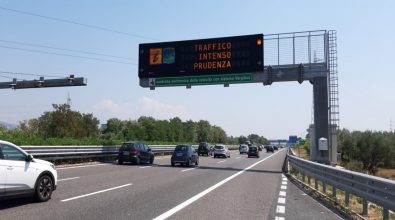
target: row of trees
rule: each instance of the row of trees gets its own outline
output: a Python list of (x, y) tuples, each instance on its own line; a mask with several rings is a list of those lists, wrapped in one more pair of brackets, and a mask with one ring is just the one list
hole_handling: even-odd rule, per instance
[(124, 120), (124, 121), (114, 118), (108, 120), (106, 128), (103, 131), (103, 138), (108, 139), (135, 140), (144, 140), (150, 142), (164, 142), (175, 143), (184, 142), (193, 143), (206, 141), (216, 143), (223, 143), (227, 142), (227, 136), (225, 131), (221, 128), (211, 124), (207, 121), (203, 120), (196, 122), (190, 120), (183, 122), (180, 118), (176, 117), (169, 120), (157, 120), (151, 117), (141, 117), (137, 120)]
[(141, 140), (150, 143), (164, 144), (167, 143), (191, 143), (206, 142), (217, 143), (238, 144), (249, 140), (253, 143), (259, 143), (264, 144), (268, 141), (264, 137), (254, 134), (237, 137), (228, 137), (225, 131), (220, 127), (210, 124), (207, 120), (202, 120), (195, 122), (191, 120), (183, 121), (177, 117), (167, 120), (157, 120), (151, 117), (141, 117), (136, 120), (122, 120), (114, 118), (108, 120), (105, 128), (99, 129), (99, 120), (91, 114), (82, 114), (77, 111), (73, 111), (68, 104), (54, 105), (52, 111), (44, 112), (39, 118), (31, 119), (27, 121), (21, 122), (19, 127), (15, 129), (9, 130), (0, 127), (0, 139), (10, 141), (20, 145), (56, 145), (79, 144), (83, 145), (96, 144), (118, 144), (123, 141), (132, 140)]
[(341, 154), (342, 162), (349, 168), (358, 171), (366, 171), (371, 174), (376, 174), (379, 167), (394, 168), (395, 166), (395, 133), (391, 132), (355, 131), (351, 131), (344, 129), (339, 131), (338, 136), (338, 147)]

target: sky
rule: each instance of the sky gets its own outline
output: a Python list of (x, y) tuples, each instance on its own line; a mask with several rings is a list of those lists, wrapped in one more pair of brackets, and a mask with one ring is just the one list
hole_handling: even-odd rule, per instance
[[(393, 68), (395, 45), (395, 1), (314, 1), (210, 0), (190, 1), (180, 0), (158, 1), (148, 0), (140, 1), (116, 0), (106, 1), (86, 0), (82, 1), (54, 0), (31, 1), (25, 0), (0, 0), (0, 71), (64, 77), (73, 74), (77, 77), (87, 77), (88, 86), (17, 90), (0, 89), (0, 121), (17, 124), (21, 121), (39, 117), (43, 112), (52, 110), (52, 104), (65, 103), (69, 94), (72, 101), (72, 109), (84, 113), (92, 113), (104, 124), (108, 118), (130, 119), (134, 120), (141, 116), (151, 116), (157, 119), (167, 119), (178, 117), (184, 120), (207, 120), (212, 124), (222, 127), (228, 135), (239, 136), (253, 133), (272, 139), (285, 139), (290, 135), (304, 136), (311, 121), (312, 107), (312, 87), (311, 83), (283, 82), (265, 86), (260, 83), (230, 85), (227, 89), (223, 85), (195, 86), (190, 89), (183, 87), (158, 88), (151, 90), (139, 86), (138, 70), (138, 44), (146, 43), (255, 34), (266, 34), (318, 30), (337, 30), (340, 112), (340, 127), (352, 130), (390, 130), (390, 120), (395, 129), (395, 73)], [(118, 31), (107, 31), (15, 12), (8, 9), (37, 14)], [(11, 81), (9, 77), (28, 80), (40, 78), (36, 76), (0, 73), (0, 82)], [(32, 44), (109, 55), (114, 57), (34, 47), (25, 44)], [(115, 61), (111, 62), (32, 52), (25, 49)]]

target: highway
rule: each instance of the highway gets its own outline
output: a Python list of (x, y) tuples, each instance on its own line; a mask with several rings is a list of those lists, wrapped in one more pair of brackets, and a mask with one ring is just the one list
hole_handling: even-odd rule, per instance
[(286, 149), (281, 149), (273, 154), (262, 151), (260, 158), (249, 158), (245, 155), (241, 155), (236, 151), (232, 151), (231, 158), (226, 159), (222, 158), (200, 157), (200, 166), (192, 167), (170, 167), (170, 156), (159, 157), (155, 159), (154, 165), (139, 165), (96, 164), (94, 165), (58, 168), (59, 181), (57, 190), (52, 194), (52, 199), (44, 203), (36, 203), (29, 199), (16, 199), (0, 201), (0, 220), (37, 219), (55, 219), (59, 220), (78, 219), (221, 219), (274, 219), (278, 220), (293, 219), (341, 219), (339, 216), (318, 203), (299, 189), (282, 174), (281, 170), (286, 154)]

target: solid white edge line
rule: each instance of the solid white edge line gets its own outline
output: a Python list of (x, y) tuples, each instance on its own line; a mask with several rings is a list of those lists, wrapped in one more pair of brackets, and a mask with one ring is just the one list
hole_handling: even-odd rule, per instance
[(241, 174), (257, 165), (282, 151), (277, 151), (279, 152), (274, 153), (263, 159), (240, 171), (225, 179), (212, 186), (207, 189), (176, 206), (164, 213), (160, 215), (153, 219), (154, 220), (163, 220), (171, 216), (186, 207), (204, 196), (229, 181), (233, 179)]
[(109, 164), (102, 163), (102, 164), (86, 165), (79, 166), (67, 167), (56, 168), (56, 170), (72, 169), (79, 168), (89, 167), (98, 166), (108, 165)]
[(64, 181), (68, 180), (77, 179), (81, 177), (72, 177), (70, 178), (59, 179), (56, 181), (60, 182), (58, 181)]
[(142, 167), (138, 167), (144, 169), (145, 168), (149, 168), (153, 166), (140, 166)]
[(221, 161), (216, 162), (218, 163), (222, 163), (226, 161), (227, 160), (223, 160)]
[(191, 170), (198, 169), (196, 167), (194, 168), (192, 168), (181, 170), (181, 172), (186, 172)]
[(128, 183), (130, 184), (127, 184), (111, 188), (103, 190), (98, 191), (91, 193), (78, 196), (67, 199), (61, 200), (61, 202), (65, 202), (81, 198), (97, 194), (112, 190), (128, 186), (132, 185), (132, 183)]

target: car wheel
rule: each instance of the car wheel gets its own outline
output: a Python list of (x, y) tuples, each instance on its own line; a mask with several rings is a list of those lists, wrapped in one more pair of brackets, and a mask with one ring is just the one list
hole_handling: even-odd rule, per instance
[(136, 159), (136, 165), (140, 165), (140, 158), (138, 156)]
[(196, 159), (195, 166), (199, 165), (199, 159)]
[(47, 175), (42, 175), (38, 180), (36, 184), (35, 194), (34, 196), (37, 201), (42, 202), (49, 200), (53, 191), (53, 182), (51, 178)]
[(154, 160), (154, 156), (151, 156), (149, 163), (152, 164), (153, 164)]
[(118, 160), (118, 164), (121, 165), (123, 164), (123, 161), (122, 160)]
[(174, 162), (173, 162), (171, 162), (171, 166), (173, 166), (174, 168), (175, 164)]
[(189, 159), (186, 164), (187, 167), (190, 167), (191, 163), (191, 159)]
[(215, 154), (214, 157), (215, 158), (216, 158)]

